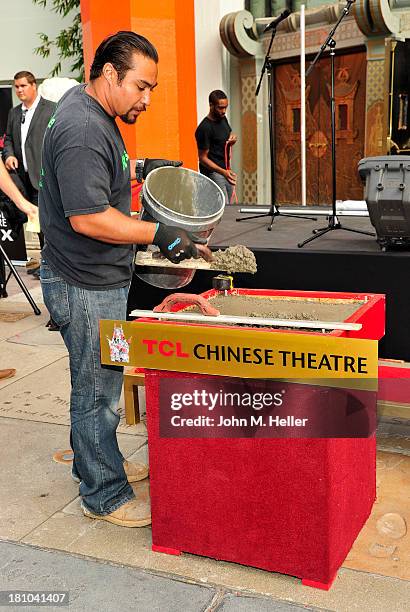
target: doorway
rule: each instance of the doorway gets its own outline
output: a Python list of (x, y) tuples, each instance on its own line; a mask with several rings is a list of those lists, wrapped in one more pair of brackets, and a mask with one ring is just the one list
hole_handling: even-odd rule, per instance
[[(358, 162), (364, 155), (365, 126), (366, 74), (366, 55), (364, 51), (335, 56), (336, 143), (337, 191), (337, 200), (363, 200), (363, 187), (357, 171)], [(275, 102), (274, 115), (275, 137), (276, 185), (277, 203), (282, 204), (301, 204), (300, 103), (300, 62), (295, 62), (275, 66)], [(330, 205), (332, 200), (331, 125), (330, 100), (330, 58), (325, 56), (316, 64), (306, 83), (306, 157), (307, 205)]]

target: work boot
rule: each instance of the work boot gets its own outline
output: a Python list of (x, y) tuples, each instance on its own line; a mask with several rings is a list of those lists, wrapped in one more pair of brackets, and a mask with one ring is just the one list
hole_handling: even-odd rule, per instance
[(59, 325), (58, 325), (51, 317), (47, 323), (46, 324), (47, 329), (48, 327), (48, 331), (59, 331), (60, 329)]
[[(149, 469), (147, 464), (141, 463), (136, 463), (130, 462), (125, 460), (123, 464), (127, 479), (129, 483), (134, 483), (138, 481), (144, 480), (149, 475)], [(71, 474), (72, 478), (75, 482), (80, 483), (80, 479), (77, 475), (72, 472)]]
[(26, 269), (31, 269), (31, 268), (35, 269), (35, 268), (39, 267), (40, 264), (39, 264), (38, 260), (34, 259), (30, 259), (26, 264)]
[(13, 377), (16, 373), (16, 369), (11, 368), (9, 369), (0, 369), (0, 380), (7, 379)]
[(110, 514), (104, 515), (99, 515), (95, 514), (85, 507), (83, 503), (80, 505), (85, 516), (92, 519), (103, 520), (121, 526), (133, 528), (134, 527), (143, 527), (151, 524), (151, 515), (149, 502), (137, 499), (132, 499)]
[(27, 274), (37, 276), (38, 273), (39, 275), (40, 270), (40, 266), (39, 262), (35, 262), (37, 263), (32, 265), (28, 268), (27, 269)]
[(148, 477), (149, 471), (148, 465), (143, 463), (135, 462), (136, 463), (125, 460), (123, 466), (124, 464), (124, 469), (129, 483), (133, 483), (144, 479)]

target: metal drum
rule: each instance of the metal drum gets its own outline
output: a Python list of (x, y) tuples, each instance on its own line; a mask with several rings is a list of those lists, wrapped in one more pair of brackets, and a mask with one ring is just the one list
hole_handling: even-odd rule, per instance
[[(167, 166), (156, 169), (149, 173), (143, 185), (141, 220), (152, 220), (163, 223), (169, 226), (174, 226), (207, 238), (211, 235), (213, 229), (221, 219), (225, 204), (225, 198), (221, 189), (208, 177), (192, 170), (180, 167), (176, 168)], [(175, 289), (187, 285), (193, 278), (195, 270), (183, 268), (183, 261), (180, 268), (158, 267), (135, 268), (137, 276), (149, 284), (161, 288)], [(159, 250), (154, 246), (149, 246), (149, 250)]]

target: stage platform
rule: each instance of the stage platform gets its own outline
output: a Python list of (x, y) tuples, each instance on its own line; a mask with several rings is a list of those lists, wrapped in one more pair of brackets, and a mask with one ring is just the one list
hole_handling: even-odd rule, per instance
[[(212, 249), (225, 248), (232, 245), (241, 244), (254, 251), (259, 271), (255, 274), (235, 274), (234, 283), (237, 287), (252, 288), (361, 292), (386, 293), (386, 335), (380, 343), (380, 357), (410, 361), (410, 285), (407, 274), (410, 268), (410, 252), (400, 251), (382, 252), (374, 238), (341, 230), (335, 230), (299, 249), (297, 244), (312, 235), (312, 230), (326, 226), (326, 217), (318, 217), (317, 221), (304, 220), (293, 217), (276, 217), (272, 231), (266, 231), (271, 217), (236, 222), (236, 218), (242, 218), (249, 215), (240, 214), (238, 206), (226, 207), (223, 218), (213, 233), (210, 243)], [(134, 275), (129, 297), (129, 311), (135, 308), (150, 309), (168, 295), (169, 291), (151, 287)], [(212, 278), (216, 271), (197, 271), (192, 282), (179, 291), (199, 293), (211, 288)], [(344, 217), (338, 217), (343, 226), (369, 231), (373, 230), (368, 217)]]
[[(322, 215), (315, 221), (282, 216), (276, 217), (271, 231), (266, 231), (270, 224), (270, 217), (262, 217), (258, 219), (244, 220), (253, 214), (240, 214), (240, 206), (230, 206), (225, 209), (224, 215), (219, 225), (215, 228), (211, 240), (211, 246), (229, 246), (235, 244), (242, 244), (252, 250), (257, 249), (268, 249), (293, 250), (299, 252), (304, 250), (315, 251), (354, 251), (378, 253), (380, 249), (375, 238), (341, 230), (335, 230), (299, 249), (297, 245), (312, 235), (312, 229), (327, 227), (327, 217)], [(374, 232), (368, 217), (354, 217), (340, 216), (339, 220), (344, 227)], [(307, 211), (301, 209), (300, 214), (310, 215), (310, 210), (308, 206)], [(237, 217), (242, 221), (236, 222)]]

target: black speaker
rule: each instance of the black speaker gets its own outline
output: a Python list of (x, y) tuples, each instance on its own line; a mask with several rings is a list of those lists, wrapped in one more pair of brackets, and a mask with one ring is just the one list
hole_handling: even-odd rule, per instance
[(410, 156), (392, 155), (391, 156), (371, 157), (363, 159), (359, 162), (358, 167), (359, 174), (366, 184), (365, 195), (370, 220), (376, 231), (378, 243), (384, 251), (390, 248), (399, 248), (410, 251)]

